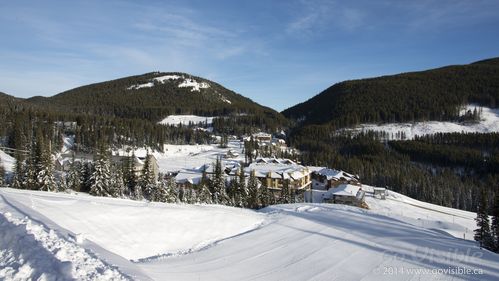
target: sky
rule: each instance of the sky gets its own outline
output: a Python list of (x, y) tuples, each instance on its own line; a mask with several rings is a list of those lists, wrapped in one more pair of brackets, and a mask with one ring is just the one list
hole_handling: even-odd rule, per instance
[(453, 64), (464, 64), (487, 58), (499, 57), (499, 0), (360, 0), (356, 1), (292, 0), (211, 1), (200, 0), (164, 1), (127, 0), (47, 1), (24, 0), (14, 1), (0, 0), (0, 91), (17, 97), (50, 96), (78, 86), (155, 71), (184, 72), (212, 80), (259, 103), (280, 111), (312, 97), (333, 84), (340, 81), (428, 69)]

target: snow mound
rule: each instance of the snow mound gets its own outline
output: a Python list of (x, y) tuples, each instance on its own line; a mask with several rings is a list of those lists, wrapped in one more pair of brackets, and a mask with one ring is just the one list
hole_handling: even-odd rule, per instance
[(42, 226), (32, 222), (29, 218), (19, 219), (14, 218), (7, 212), (0, 215), (0, 279), (5, 280), (128, 280), (117, 270), (103, 263), (98, 259), (91, 256), (83, 249), (77, 245), (60, 238), (53, 230), (48, 230)]
[[(447, 122), (433, 121), (409, 123), (390, 123), (378, 125), (376, 124), (363, 124), (351, 129), (346, 129), (347, 131), (358, 132), (366, 132), (371, 131), (388, 133), (388, 139), (401, 139), (400, 135), (401, 131), (405, 135), (405, 139), (413, 139), (417, 136), (429, 135), (437, 133), (451, 133), (455, 132), (474, 133), (482, 133), (499, 132), (499, 109), (493, 109), (485, 107), (481, 107), (483, 111), (480, 122), (467, 124), (465, 123)], [(472, 111), (480, 106), (468, 105), (464, 111), (470, 110)]]

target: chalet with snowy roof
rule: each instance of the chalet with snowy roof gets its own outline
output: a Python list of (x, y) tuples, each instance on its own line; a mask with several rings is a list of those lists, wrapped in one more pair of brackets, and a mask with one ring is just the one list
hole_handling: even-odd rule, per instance
[(257, 141), (261, 143), (270, 143), (272, 140), (272, 135), (267, 133), (261, 132), (253, 134), (252, 133), (252, 138), (256, 141)]
[(327, 168), (323, 168), (321, 169), (315, 169), (312, 174), (313, 184), (313, 189), (319, 189), (328, 190), (337, 187), (342, 184), (360, 185), (358, 177), (343, 171)]
[(324, 198), (325, 202), (340, 204), (351, 205), (361, 207), (366, 207), (364, 199), (365, 195), (365, 191), (361, 187), (361, 186), (349, 184), (340, 184), (339, 186), (329, 189)]
[(280, 191), (284, 185), (284, 181), (288, 181), (290, 187), (297, 192), (302, 192), (310, 189), (311, 183), (311, 172), (307, 167), (297, 164), (291, 160), (287, 159), (265, 158), (260, 158), (244, 169), (245, 175), (254, 172), (256, 176), (262, 184), (264, 186), (272, 190)]

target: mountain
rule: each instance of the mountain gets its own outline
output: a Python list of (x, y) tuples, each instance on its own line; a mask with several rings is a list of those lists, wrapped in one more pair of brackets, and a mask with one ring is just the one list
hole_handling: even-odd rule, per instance
[(154, 72), (141, 75), (134, 76), (93, 84), (72, 89), (48, 98), (40, 97), (34, 97), (27, 100), (35, 104), (49, 105), (63, 111), (111, 115), (117, 117), (146, 119), (156, 122), (172, 114), (192, 114), (206, 116), (249, 115), (254, 114), (284, 121), (285, 119), (277, 112), (269, 108), (260, 105), (210, 80), (184, 73), (177, 73)]
[(455, 65), (424, 71), (405, 73), (374, 78), (346, 81), (335, 84), (309, 100), (287, 109), (281, 112), (287, 117), (306, 125), (311, 124), (330, 124), (336, 127), (345, 127), (362, 123), (399, 122), (404, 122), (428, 120), (455, 120), (459, 114), (459, 106), (471, 103), (475, 103), (494, 108), (499, 106), (499, 58), (493, 58), (466, 65)]

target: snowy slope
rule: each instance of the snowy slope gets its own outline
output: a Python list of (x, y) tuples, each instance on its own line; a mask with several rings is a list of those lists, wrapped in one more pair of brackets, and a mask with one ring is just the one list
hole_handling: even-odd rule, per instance
[(213, 123), (213, 119), (217, 117), (208, 117), (192, 115), (169, 115), (161, 121), (160, 120), (159, 124), (168, 125), (172, 125), (177, 126), (181, 124), (184, 125), (188, 125), (191, 123), (195, 125), (201, 123), (205, 124), (209, 126)]
[[(103, 247), (131, 257), (139, 257), (143, 247), (151, 250), (147, 255), (162, 251), (152, 251), (152, 243), (167, 254), (141, 260), (136, 263), (121, 263), (118, 270), (129, 273), (131, 267), (138, 267), (135, 271), (148, 275), (134, 278), (142, 281), (149, 277), (155, 280), (457, 280), (497, 280), (499, 276), (499, 255), (477, 248), (476, 243), (453, 237), (439, 230), (427, 229), (407, 218), (414, 216), (433, 216), (433, 210), (418, 208), (419, 214), (414, 215), (406, 203), (419, 204), (416, 200), (392, 196), (399, 201), (381, 200), (370, 211), (347, 206), (327, 204), (294, 204), (269, 207), (259, 212), (226, 207), (160, 204), (149, 204), (144, 202), (74, 195), (0, 189), (0, 195), (30, 216), (40, 213), (46, 214), (37, 219), (44, 222), (51, 220), (59, 225), (69, 228), (86, 227), (75, 231), (84, 232), (87, 239), (99, 239)], [(474, 274), (442, 274), (444, 270), (466, 270), (475, 270)], [(214, 231), (225, 232), (213, 239), (205, 237)], [(189, 249), (178, 252), (178, 243), (188, 245)], [(120, 243), (136, 243), (125, 249), (116, 246)], [(398, 219), (389, 217), (398, 212), (405, 216)], [(4, 213), (5, 202), (0, 201), (0, 212)], [(164, 240), (150, 243), (159, 236), (166, 236)], [(395, 210), (398, 201), (405, 210)], [(104, 256), (100, 250), (93, 248), (99, 257)], [(12, 233), (9, 228), (1, 228), (8, 234)], [(434, 209), (435, 205), (427, 204), (428, 209)], [(468, 215), (455, 210), (455, 214)]]
[(11, 156), (5, 153), (4, 151), (0, 150), (0, 156), (1, 162), (4, 166), (4, 167), (7, 172), (12, 172), (14, 168), (15, 163), (15, 159)]
[(194, 206), (188, 205), (173, 205), (157, 203), (151, 203), (120, 199), (92, 197), (85, 194), (73, 195), (42, 192), (28, 192), (9, 189), (5, 189), (1, 193), (29, 208), (33, 209), (54, 221), (62, 227), (75, 233), (83, 234), (85, 238), (96, 243), (106, 249), (130, 260), (136, 260), (148, 258), (160, 255), (171, 255), (191, 251), (205, 246), (216, 241), (253, 229), (263, 223), (263, 216), (254, 212), (221, 206), (207, 205)]
[[(177, 172), (183, 169), (190, 169), (200, 167), (205, 164), (215, 163), (217, 158), (223, 156), (230, 150), (239, 153), (240, 157), (238, 158), (234, 158), (224, 161), (238, 163), (244, 160), (242, 149), (243, 144), (239, 141), (229, 141), (227, 148), (219, 148), (217, 144), (209, 145), (164, 145), (164, 152), (151, 152), (157, 160), (160, 172), (164, 173), (173, 172)], [(136, 156), (144, 157), (147, 152), (145, 148), (134, 149)], [(126, 155), (130, 154), (123, 149), (112, 153), (122, 155)]]
[(392, 218), (404, 221), (417, 226), (430, 229), (434, 229), (451, 234), (455, 237), (473, 241), (473, 231), (476, 227), (475, 217), (476, 213), (440, 206), (416, 200), (398, 193), (390, 192), (386, 200), (379, 200), (366, 195), (366, 201), (370, 209), (379, 214), (385, 215)]
[[(493, 109), (485, 107), (482, 107), (483, 111), (481, 117), (481, 121), (475, 124), (466, 124), (451, 122), (427, 121), (429, 122), (401, 123), (391, 123), (378, 125), (376, 124), (362, 124), (352, 129), (347, 129), (348, 131), (359, 132), (375, 131), (388, 133), (390, 139), (397, 139), (396, 134), (402, 132), (406, 135), (406, 139), (414, 139), (415, 136), (420, 136), (438, 133), (467, 132), (466, 133), (478, 132), (477, 133), (499, 132), (499, 109)], [(465, 109), (473, 111), (478, 106), (472, 105), (468, 105)]]

